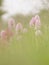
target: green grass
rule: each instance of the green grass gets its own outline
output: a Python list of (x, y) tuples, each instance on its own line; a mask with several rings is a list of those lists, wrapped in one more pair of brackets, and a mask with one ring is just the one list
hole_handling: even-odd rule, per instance
[[(22, 38), (20, 40), (17, 40), (16, 35), (14, 35), (14, 37), (12, 37), (12, 40), (10, 40), (9, 42), (2, 43), (4, 42), (3, 40), (2, 41), (0, 40), (0, 65), (49, 65), (49, 24), (48, 23), (49, 20), (47, 21), (47, 19), (46, 20), (45, 19), (42, 19), (42, 16), (46, 16), (46, 14), (43, 14), (41, 15), (41, 19), (43, 22), (42, 22), (43, 24), (42, 24), (42, 28), (41, 31), (42, 31), (42, 35), (41, 36), (35, 36), (33, 29), (28, 29), (28, 32), (27, 33), (22, 34)], [(46, 21), (47, 21), (47, 22)], [(45, 23), (44, 23), (45, 22)], [(43, 25), (44, 24), (44, 25)]]

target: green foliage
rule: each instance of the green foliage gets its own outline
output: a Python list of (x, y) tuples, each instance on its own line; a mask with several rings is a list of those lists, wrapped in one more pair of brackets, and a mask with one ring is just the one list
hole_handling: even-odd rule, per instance
[(1, 10), (0, 11), (0, 16), (1, 16), (6, 13), (5, 11)]
[(2, 6), (3, 0), (0, 0), (0, 6)]
[(6, 12), (2, 10), (3, 5), (2, 7), (3, 4), (2, 4), (4, 0), (0, 0), (0, 8), (1, 6), (0, 11), (0, 16), (1, 16), (6, 13)]
[(49, 65), (49, 30), (47, 31), (48, 30), (44, 28), (43, 31), (44, 29), (43, 35), (41, 36), (36, 37), (33, 32), (35, 32), (31, 29), (29, 29), (28, 33), (22, 35), (22, 39), (18, 40), (17, 41), (16, 34), (12, 39), (12, 41), (11, 41), (7, 43), (7, 42), (3, 44), (2, 42), (2, 46), (0, 42), (0, 65)]
[[(14, 33), (14, 37), (12, 37), (12, 39), (8, 42), (4, 43), (3, 39), (2, 42), (0, 39), (0, 65), (49, 65), (49, 23), (48, 25), (49, 21), (49, 12), (44, 10), (39, 14), (41, 19), (42, 25), (42, 30), (41, 28), (42, 34), (41, 36), (35, 36), (34, 31), (33, 29), (28, 29), (28, 32), (26, 34), (22, 34), (22, 38), (20, 40), (16, 40), (18, 39), (15, 37), (17, 37)], [(26, 27), (33, 15), (23, 16), (24, 15), (20, 16), (16, 16), (15, 15), (16, 23), (19, 22), (23, 23), (24, 27), (26, 25)], [(27, 23), (25, 24), (23, 22), (23, 21)]]

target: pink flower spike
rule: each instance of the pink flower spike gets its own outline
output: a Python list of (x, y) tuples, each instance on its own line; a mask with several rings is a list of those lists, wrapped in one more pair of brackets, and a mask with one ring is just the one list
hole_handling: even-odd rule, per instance
[(0, 35), (2, 39), (6, 39), (7, 37), (6, 31), (4, 30), (2, 30), (0, 34)]
[(35, 30), (40, 29), (41, 25), (40, 17), (37, 15), (35, 17), (35, 22), (36, 20), (35, 25)]
[(22, 24), (21, 23), (17, 23), (16, 28), (16, 32), (22, 32), (23, 28)]
[(29, 24), (30, 26), (31, 27), (35, 25), (35, 18), (33, 17), (30, 22)]
[(8, 28), (11, 29), (15, 27), (15, 20), (12, 18), (10, 18), (8, 22)]

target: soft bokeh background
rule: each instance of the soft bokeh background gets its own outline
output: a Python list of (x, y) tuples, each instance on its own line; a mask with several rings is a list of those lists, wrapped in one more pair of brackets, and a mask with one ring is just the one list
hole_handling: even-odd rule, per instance
[[(17, 14), (24, 14), (25, 15), (30, 13), (33, 14), (41, 12), (39, 11), (43, 9), (48, 9), (49, 8), (49, 4), (48, 0), (4, 0), (3, 5), (3, 9), (7, 11), (8, 13), (3, 16), (6, 18), (10, 16), (10, 15)], [(37, 6), (37, 4), (38, 4), (38, 5)]]
[[(12, 17), (15, 19), (16, 23), (20, 22), (24, 25), (23, 26), (28, 28), (28, 32), (24, 34), (22, 34), (22, 39), (18, 40), (17, 41), (16, 36), (15, 34), (12, 38), (12, 40), (4, 42), (4, 40), (0, 40), (0, 65), (49, 65), (49, 0), (3, 0), (2, 6), (1, 4), (0, 9), (0, 25), (1, 23), (0, 28), (0, 32), (2, 29), (6, 29), (7, 25), (8, 19)], [(34, 33), (33, 29), (29, 29), (28, 26), (29, 23), (31, 19), (34, 15), (36, 15), (37, 13), (40, 17), (40, 18), (42, 25), (41, 29), (42, 33), (42, 36), (40, 36), (36, 37)], [(0, 0), (0, 4), (1, 2), (2, 0)]]

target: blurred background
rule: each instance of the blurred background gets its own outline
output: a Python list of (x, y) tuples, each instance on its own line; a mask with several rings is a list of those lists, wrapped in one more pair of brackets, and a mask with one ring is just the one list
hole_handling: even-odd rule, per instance
[[(14, 18), (14, 19), (17, 25), (18, 22), (22, 23), (24, 28), (27, 28), (28, 31), (27, 33), (23, 34), (21, 34), (20, 38), (22, 35), (22, 39), (18, 40), (15, 38), (17, 38), (15, 34), (15, 31), (14, 33), (14, 37), (13, 35), (12, 40), (8, 41), (9, 42), (2, 40), (0, 37), (0, 65), (49, 65), (49, 0), (0, 0), (0, 33), (1, 31), (1, 30), (5, 30), (7, 26), (7, 23), (10, 18)], [(42, 26), (41, 29), (42, 34), (43, 32), (42, 36), (40, 36), (36, 37), (34, 33), (33, 29), (28, 28), (29, 27), (29, 23), (33, 16), (36, 16), (34, 15), (39, 15)]]
[[(17, 14), (28, 15), (33, 15), (38, 13), (42, 11), (40, 10), (48, 10), (49, 8), (49, 0), (0, 0), (0, 3), (2, 3), (1, 6), (0, 5), (0, 10), (3, 9), (1, 10), (6, 12), (3, 16), (2, 14), (2, 18), (7, 19), (8, 19), (8, 17), (12, 16), (16, 16)], [(4, 2), (2, 2), (2, 1), (3, 1)]]
[[(32, 16), (36, 15), (37, 14), (41, 17), (41, 21), (45, 23), (49, 23), (48, 20), (49, 20), (48, 16), (49, 18), (49, 0), (0, 0), (0, 21), (3, 21), (4, 19), (4, 22), (7, 22), (10, 17), (13, 17), (17, 22), (21, 22), (25, 24), (29, 22)], [(46, 19), (47, 22), (45, 22)], [(26, 23), (26, 21), (27, 21), (27, 22)]]

